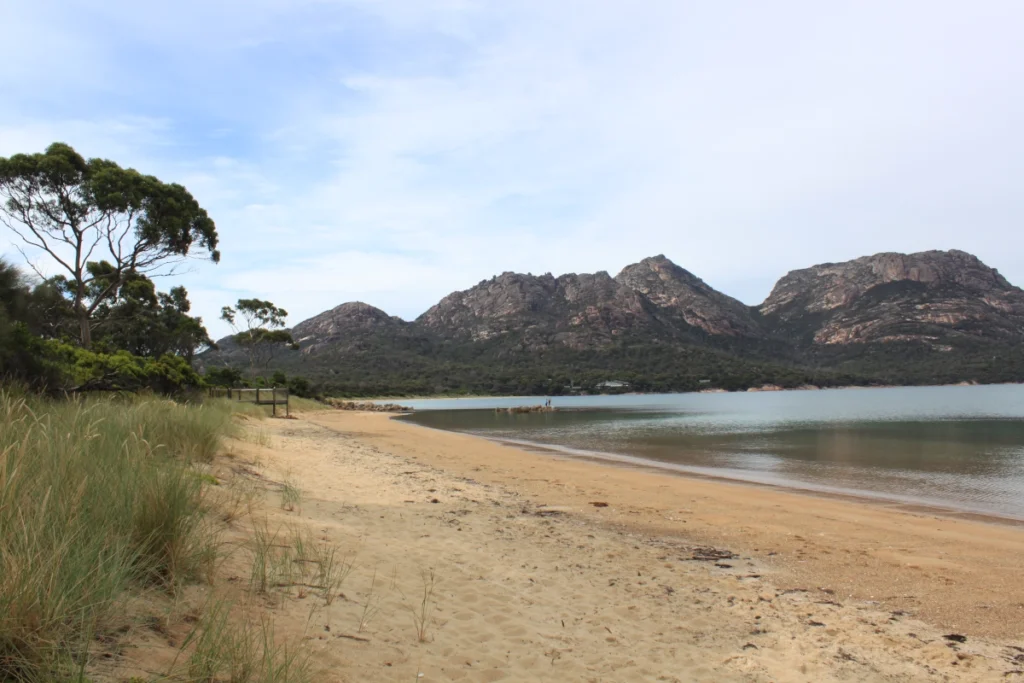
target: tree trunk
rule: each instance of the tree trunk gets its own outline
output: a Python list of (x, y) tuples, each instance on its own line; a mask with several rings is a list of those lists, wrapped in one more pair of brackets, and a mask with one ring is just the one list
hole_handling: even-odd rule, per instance
[(91, 322), (88, 315), (81, 311), (78, 314), (80, 330), (81, 346), (87, 349), (91, 347)]
[(86, 349), (91, 348), (91, 325), (89, 312), (84, 305), (85, 293), (85, 287), (82, 270), (78, 256), (81, 252), (80, 244), (76, 254), (76, 265), (78, 268), (75, 281), (76, 287), (76, 293), (74, 303), (75, 313), (78, 319), (80, 331), (81, 346)]

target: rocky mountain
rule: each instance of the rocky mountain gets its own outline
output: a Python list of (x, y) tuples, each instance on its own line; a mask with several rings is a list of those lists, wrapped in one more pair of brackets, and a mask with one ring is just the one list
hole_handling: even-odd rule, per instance
[[(660, 254), (628, 266), (613, 278), (608, 273), (552, 275), (505, 273), (450, 295), (410, 323), (361, 302), (346, 303), (298, 324), (292, 331), (302, 350), (281, 355), (275, 367), (317, 378), (342, 393), (426, 393), (461, 390), (506, 393), (557, 393), (563, 386), (618, 378), (638, 389), (742, 388), (764, 384), (916, 383), (965, 380), (990, 381), (1024, 378), (1024, 292), (969, 253), (933, 251), (911, 254), (886, 253), (793, 271), (781, 278), (763, 304), (752, 308), (720, 292)], [(200, 360), (205, 365), (239, 364), (239, 350), (228, 341)]]
[(411, 332), (411, 324), (395, 316), (390, 316), (382, 310), (361, 302), (348, 302), (319, 314), (296, 325), (291, 331), (293, 337), (299, 344), (301, 352), (306, 355), (315, 355), (324, 350), (340, 350), (354, 348), (367, 343), (376, 343), (383, 336), (402, 336)]
[(680, 267), (661, 254), (626, 267), (615, 278), (616, 282), (646, 299), (664, 316), (677, 320), (712, 335), (747, 337), (764, 337), (764, 332), (759, 321), (748, 307), (739, 301), (712, 288), (690, 272)]
[(476, 342), (514, 336), (520, 346), (533, 349), (563, 346), (572, 349), (598, 349), (631, 337), (642, 336), (648, 341), (668, 342), (688, 338), (713, 336), (763, 338), (765, 334), (755, 312), (739, 301), (717, 291), (664, 256), (660, 255), (626, 267), (614, 278), (604, 271), (593, 274), (568, 274), (557, 277), (547, 274), (540, 276), (505, 273), (465, 291), (451, 294), (418, 318), (416, 323), (446, 338), (465, 338)]
[(538, 276), (506, 272), (467, 290), (447, 296), (417, 319), (417, 324), (443, 337), (478, 342), (515, 336), (514, 343), (525, 348), (535, 349), (562, 346), (573, 349), (599, 348), (619, 336), (633, 332), (650, 331), (655, 323), (650, 304), (634, 291), (619, 284), (606, 273), (553, 276), (549, 274)]
[(946, 350), (958, 340), (1019, 341), (1024, 337), (1024, 291), (1012, 285), (994, 269), (987, 266), (974, 256), (960, 251), (931, 251), (912, 254), (882, 253), (843, 263), (829, 263), (791, 272), (782, 278), (759, 309), (768, 330), (808, 344), (840, 345), (864, 343), (916, 342)]

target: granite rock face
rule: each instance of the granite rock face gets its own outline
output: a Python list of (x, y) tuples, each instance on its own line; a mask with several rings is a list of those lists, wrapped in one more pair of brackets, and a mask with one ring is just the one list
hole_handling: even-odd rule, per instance
[(662, 254), (626, 267), (615, 278), (617, 282), (644, 297), (663, 314), (680, 320), (711, 335), (760, 337), (765, 334), (759, 322), (749, 308), (741, 302), (712, 288), (696, 276), (672, 262)]
[(445, 337), (482, 341), (518, 335), (524, 348), (562, 346), (577, 350), (602, 347), (621, 339), (640, 336), (649, 340), (668, 341), (691, 335), (696, 331), (703, 335), (760, 337), (764, 334), (755, 314), (744, 304), (715, 290), (663, 256), (656, 256), (627, 267), (613, 279), (604, 271), (593, 274), (568, 274), (557, 277), (547, 274), (540, 276), (505, 273), (468, 290), (451, 294), (418, 318), (415, 323)]
[(470, 289), (449, 295), (417, 319), (416, 324), (444, 337), (475, 342), (517, 337), (516, 343), (526, 348), (541, 348), (559, 345), (574, 349), (599, 347), (624, 334), (647, 331), (652, 332), (657, 324), (648, 302), (636, 292), (620, 284), (604, 271), (593, 274), (569, 274), (560, 276), (505, 273)]
[(982, 338), (992, 340), (1010, 340), (1024, 336), (1024, 291), (1012, 285), (994, 269), (987, 266), (974, 256), (960, 251), (930, 251), (911, 254), (882, 253), (842, 263), (829, 263), (791, 272), (782, 278), (759, 309), (768, 331), (810, 344), (838, 345), (854, 343), (918, 342), (945, 347), (959, 338)]
[(399, 334), (409, 328), (410, 323), (389, 315), (382, 310), (361, 302), (348, 302), (319, 314), (296, 325), (292, 330), (293, 337), (299, 344), (301, 354), (312, 354), (329, 347), (358, 343), (366, 337), (375, 337), (383, 331)]

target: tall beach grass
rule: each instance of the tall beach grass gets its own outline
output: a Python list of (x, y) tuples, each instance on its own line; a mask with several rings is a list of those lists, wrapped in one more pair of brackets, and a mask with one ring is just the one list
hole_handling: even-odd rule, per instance
[(84, 680), (93, 643), (116, 630), (124, 602), (132, 587), (155, 587), (172, 592), (184, 582), (205, 576), (215, 556), (215, 537), (205, 515), (203, 480), (193, 466), (213, 460), (224, 436), (232, 431), (231, 406), (215, 402), (202, 406), (189, 406), (154, 398), (139, 398), (50, 401), (0, 389), (0, 680), (29, 681)]

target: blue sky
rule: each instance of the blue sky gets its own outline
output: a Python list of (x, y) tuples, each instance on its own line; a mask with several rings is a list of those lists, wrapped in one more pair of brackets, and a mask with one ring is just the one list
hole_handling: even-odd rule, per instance
[[(215, 337), (228, 331), (215, 320), (220, 307), (246, 295), (270, 299), (290, 310), (292, 323), (348, 300), (363, 300), (409, 320), (446, 294), (507, 270), (540, 273), (611, 271), (660, 252), (747, 304), (759, 303), (787, 270), (884, 251), (960, 248), (974, 253), (1023, 286), (1024, 70), (1024, 4), (1013, 1), (720, 2), (568, 0), (267, 0), (154, 2), (43, 0), (0, 3), (0, 155), (39, 151), (55, 139), (187, 186), (217, 221), (224, 255), (220, 266), (196, 262), (181, 278)], [(1, 234), (0, 253), (20, 259)]]

